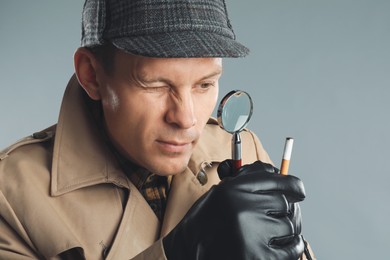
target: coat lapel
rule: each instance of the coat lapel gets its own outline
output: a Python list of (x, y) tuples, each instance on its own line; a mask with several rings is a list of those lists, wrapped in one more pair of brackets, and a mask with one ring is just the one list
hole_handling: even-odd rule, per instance
[(160, 236), (162, 237), (166, 235), (177, 225), (187, 212), (192, 205), (203, 193), (202, 187), (199, 183), (194, 174), (193, 174), (188, 167), (183, 173), (174, 176), (173, 178), (169, 195), (163, 223)]
[(147, 248), (155, 242), (158, 238), (160, 227), (160, 223), (156, 216), (150, 207), (134, 185), (130, 182), (130, 191), (122, 219), (107, 259), (123, 259), (123, 256), (133, 257)]

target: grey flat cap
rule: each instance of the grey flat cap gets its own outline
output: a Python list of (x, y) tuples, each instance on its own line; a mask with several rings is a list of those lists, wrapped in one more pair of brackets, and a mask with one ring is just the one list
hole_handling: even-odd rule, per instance
[(151, 57), (242, 57), (247, 55), (250, 50), (235, 40), (235, 35), (229, 20), (224, 0), (94, 0), (86, 0), (83, 11), (82, 22), (82, 34), (81, 47), (91, 47), (100, 45), (110, 42), (118, 48), (132, 54)]

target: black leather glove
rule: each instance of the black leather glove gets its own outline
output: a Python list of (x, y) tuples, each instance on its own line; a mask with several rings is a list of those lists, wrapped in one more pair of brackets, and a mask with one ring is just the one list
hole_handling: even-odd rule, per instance
[[(224, 178), (220, 184), (214, 186), (193, 205), (182, 220), (163, 240), (163, 244), (166, 256), (169, 260), (188, 259), (261, 259), (294, 260), (300, 257), (304, 249), (304, 244), (300, 232), (300, 210), (294, 203), (301, 201), (305, 198), (303, 183), (297, 178), (291, 175), (283, 176), (276, 173), (277, 169), (270, 165), (258, 161), (252, 164), (241, 167), (236, 176)], [(220, 176), (227, 176), (231, 172), (229, 161), (224, 161), (218, 169)]]

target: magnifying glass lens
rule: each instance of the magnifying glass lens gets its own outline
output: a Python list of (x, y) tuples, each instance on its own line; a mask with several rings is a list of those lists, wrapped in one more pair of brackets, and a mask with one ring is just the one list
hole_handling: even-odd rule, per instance
[(221, 127), (225, 130), (230, 133), (234, 133), (239, 132), (247, 125), (251, 117), (253, 108), (253, 104), (251, 98), (248, 93), (238, 90), (230, 92), (222, 99), (218, 111), (218, 120)]

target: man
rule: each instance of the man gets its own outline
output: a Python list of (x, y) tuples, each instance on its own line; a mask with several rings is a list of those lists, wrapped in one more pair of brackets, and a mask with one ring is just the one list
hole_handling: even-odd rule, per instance
[(223, 0), (164, 1), (86, 0), (83, 13), (82, 47), (74, 54), (75, 72), (65, 92), (58, 123), (19, 142), (0, 153), (0, 259), (298, 259), (304, 251), (304, 242), (300, 234), (301, 220), (298, 202), (305, 198), (303, 183), (296, 177), (279, 175), (257, 137), (247, 129), (242, 134), (244, 165), (237, 172), (233, 172), (229, 159), (230, 135), (219, 128), (214, 119), (210, 118), (218, 96), (218, 81), (222, 73), (222, 57), (244, 57), (248, 52), (247, 48), (236, 41)]

